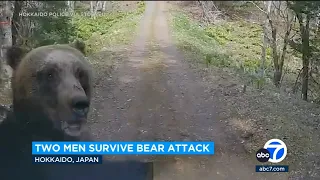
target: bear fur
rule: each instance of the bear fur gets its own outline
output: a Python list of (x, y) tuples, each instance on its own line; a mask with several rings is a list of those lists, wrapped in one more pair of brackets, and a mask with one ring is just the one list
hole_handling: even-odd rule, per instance
[(92, 76), (90, 67), (84, 55), (84, 51), (85, 47), (83, 43), (77, 41), (70, 45), (50, 45), (37, 48), (30, 51), (24, 50), (18, 47), (12, 47), (7, 50), (7, 63), (13, 68), (12, 85), (13, 105), (5, 120), (0, 123), (0, 180), (24, 180), (28, 179), (37, 180), (65, 180), (69, 179), (86, 180), (125, 180), (129, 179), (134, 180), (152, 180), (152, 164), (133, 161), (114, 162), (106, 161), (101, 165), (96, 165), (36, 164), (32, 164), (32, 141), (77, 141), (86, 140), (88, 134), (86, 128), (86, 120), (92, 92)]
[[(8, 64), (13, 68), (12, 86), (14, 119), (23, 126), (29, 126), (23, 128), (31, 130), (34, 136), (38, 136), (36, 140), (75, 140), (79, 137), (75, 138), (66, 134), (62, 129), (65, 120), (74, 118), (72, 113), (71, 104), (73, 100), (78, 98), (79, 103), (83, 98), (83, 102), (86, 103), (86, 111), (83, 119), (87, 119), (87, 113), (90, 103), (92, 87), (91, 69), (84, 56), (82, 51), (83, 49), (81, 43), (75, 42), (75, 48), (69, 45), (53, 45), (40, 47), (33, 50), (28, 53), (16, 47), (7, 50)], [(39, 126), (44, 128), (38, 128)]]
[[(40, 172), (43, 172), (40, 167), (32, 168), (27, 162), (31, 162), (31, 141), (77, 141), (81, 140), (83, 134), (87, 135), (86, 128), (86, 123), (90, 102), (92, 90), (92, 79), (91, 70), (84, 54), (84, 43), (77, 41), (70, 45), (53, 45), (45, 46), (34, 49), (29, 52), (18, 47), (12, 47), (7, 50), (7, 63), (13, 68), (13, 74), (11, 82), (12, 88), (13, 104), (12, 111), (10, 111), (0, 125), (0, 148), (1, 174), (3, 174), (2, 170), (14, 167), (17, 171), (34, 174), (40, 177), (42, 176)], [(13, 173), (9, 179), (14, 179)], [(21, 161), (22, 165), (17, 166)]]

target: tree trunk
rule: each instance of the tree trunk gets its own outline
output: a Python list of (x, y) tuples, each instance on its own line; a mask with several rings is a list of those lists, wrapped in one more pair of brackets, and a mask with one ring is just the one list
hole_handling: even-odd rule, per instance
[(96, 15), (101, 3), (101, 1), (96, 1), (96, 4), (93, 10), (93, 13), (91, 15), (95, 18)]
[(72, 13), (73, 12), (74, 12), (75, 1), (67, 1), (68, 10)]
[(281, 78), (282, 76), (282, 70), (278, 69), (275, 69), (274, 74), (274, 84), (276, 87), (280, 87)]
[[(12, 13), (11, 9), (12, 9), (11, 3), (10, 3), (7, 1), (3, 1), (1, 2), (0, 3), (0, 13), (1, 11), (0, 20), (0, 42), (1, 48), (0, 52), (1, 60), (0, 65), (1, 71), (1, 75), (5, 75), (10, 77), (12, 75), (8, 68), (6, 67), (4, 61), (5, 63), (4, 53), (5, 55), (6, 51), (4, 47), (7, 47), (12, 46), (12, 36), (11, 25)], [(4, 76), (0, 77), (3, 78), (3, 77)]]
[(22, 8), (23, 2), (19, 1), (15, 1), (14, 4), (14, 8), (12, 20), (12, 45), (16, 45), (17, 44), (18, 36), (19, 36), (18, 31), (19, 27), (19, 23), (18, 23), (20, 19), (19, 17), (19, 13), (20, 13)]
[(90, 1), (90, 10), (91, 16), (93, 14), (94, 10), (94, 1)]
[[(263, 26), (262, 41), (263, 43), (261, 47), (261, 60), (260, 69), (261, 73), (260, 71), (260, 76), (261, 80), (264, 79), (265, 66), (266, 58), (267, 41), (266, 37), (267, 35), (267, 24), (265, 23), (264, 22)], [(261, 88), (262, 84), (259, 83), (258, 86), (259, 90)]]
[(11, 46), (12, 44), (12, 34), (11, 27), (12, 13), (10, 5), (10, 3), (2, 2), (1, 1), (2, 6), (0, 8), (1, 8), (0, 23), (0, 29), (1, 35), (0, 42), (2, 46)]
[(272, 20), (269, 17), (269, 23), (271, 27), (272, 39), (271, 46), (272, 50), (272, 54), (274, 66), (274, 84), (276, 87), (280, 87), (280, 85), (282, 74), (282, 68), (279, 64), (279, 57), (277, 47), (277, 31), (273, 24)]
[(288, 43), (289, 41), (289, 37), (291, 30), (291, 26), (292, 26), (291, 22), (288, 21), (287, 24), (288, 22), (287, 26), (286, 31), (284, 38), (283, 46), (282, 48), (281, 57), (279, 59), (279, 68), (281, 73), (280, 78), (281, 80), (283, 67), (284, 65), (284, 61), (286, 56)]
[[(268, 20), (269, 15), (265, 20), (263, 25), (262, 26), (263, 31), (262, 34), (262, 41), (263, 43), (261, 49), (261, 64), (260, 68), (261, 72), (260, 77), (262, 79), (264, 79), (266, 57), (267, 41), (267, 30), (268, 22), (269, 18)], [(268, 2), (264, 4), (267, 6), (267, 13), (270, 14), (271, 8), (271, 1)], [(261, 88), (260, 86), (262, 85), (258, 84), (259, 88)]]
[(105, 12), (106, 10), (106, 2), (108, 1), (103, 1), (102, 8), (102, 12)]
[(305, 22), (307, 23), (302, 23), (304, 22), (303, 19), (302, 14), (298, 14), (297, 16), (299, 21), (301, 34), (302, 46), (302, 59), (303, 63), (302, 78), (302, 99), (306, 101), (307, 101), (308, 97), (308, 89), (309, 71), (309, 59), (310, 55), (309, 38), (309, 27), (310, 15), (307, 15), (305, 19)]

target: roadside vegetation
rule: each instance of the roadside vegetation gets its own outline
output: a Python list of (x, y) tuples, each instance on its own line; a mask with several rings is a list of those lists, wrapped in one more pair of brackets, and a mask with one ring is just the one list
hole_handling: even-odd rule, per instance
[[(220, 119), (226, 122), (238, 135), (239, 139), (243, 144), (249, 155), (256, 161), (255, 156), (256, 151), (263, 146), (266, 141), (273, 138), (282, 139), (287, 145), (289, 151), (286, 159), (282, 164), (290, 165), (290, 174), (292, 178), (304, 179), (320, 177), (319, 170), (320, 145), (319, 120), (320, 113), (318, 101), (319, 86), (318, 85), (317, 62), (314, 56), (317, 52), (317, 41), (315, 24), (310, 25), (309, 29), (311, 36), (305, 39), (310, 39), (310, 52), (302, 52), (301, 37), (306, 35), (299, 30), (309, 25), (299, 23), (300, 14), (300, 3), (293, 3), (287, 6), (283, 2), (279, 10), (280, 5), (272, 1), (272, 5), (261, 2), (232, 2), (194, 1), (192, 2), (171, 2), (170, 20), (171, 28), (177, 46), (185, 55), (190, 64), (205, 77), (212, 89), (212, 93), (216, 93), (220, 102)], [(308, 81), (305, 76), (304, 68), (308, 68)], [(308, 10), (306, 14), (311, 11), (317, 11), (317, 9)], [(276, 10), (281, 11), (281, 15), (277, 14)], [(288, 14), (284, 18), (282, 14)], [(277, 36), (273, 36), (276, 32)]]

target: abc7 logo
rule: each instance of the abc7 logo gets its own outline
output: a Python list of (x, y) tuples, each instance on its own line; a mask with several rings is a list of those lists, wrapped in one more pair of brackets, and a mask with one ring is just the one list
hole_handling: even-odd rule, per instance
[(270, 154), (268, 150), (263, 148), (259, 149), (256, 153), (256, 157), (259, 162), (268, 162), (269, 158), (270, 158)]
[(264, 148), (259, 149), (256, 154), (256, 157), (259, 162), (265, 162), (278, 163), (284, 160), (287, 154), (287, 148), (285, 143), (279, 139), (272, 139), (265, 143)]

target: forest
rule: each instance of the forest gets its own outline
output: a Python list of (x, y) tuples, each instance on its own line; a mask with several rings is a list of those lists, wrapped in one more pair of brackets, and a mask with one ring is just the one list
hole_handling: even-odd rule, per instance
[(250, 153), (254, 154), (259, 147), (271, 137), (276, 137), (285, 141), (288, 147), (288, 155), (287, 162), (290, 167), (291, 179), (319, 179), (319, 139), (319, 103), (318, 99), (320, 90), (319, 77), (319, 13), (320, 7), (318, 1), (191, 1), (171, 2), (173, 3), (171, 24), (172, 32), (178, 47), (188, 58), (188, 62), (204, 76), (206, 81), (211, 82), (212, 88), (211, 92), (221, 91), (224, 96), (220, 98), (221, 116), (225, 122), (238, 132), (245, 149)]

